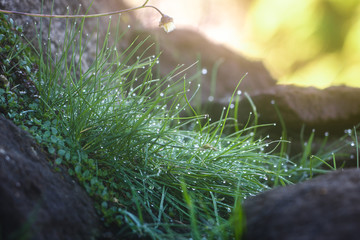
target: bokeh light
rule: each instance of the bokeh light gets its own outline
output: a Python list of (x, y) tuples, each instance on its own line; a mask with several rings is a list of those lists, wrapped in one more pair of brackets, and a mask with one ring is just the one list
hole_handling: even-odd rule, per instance
[[(190, 28), (201, 32), (214, 42), (226, 45), (251, 59), (262, 60), (271, 73), (281, 83), (324, 88), (333, 85), (344, 85), (360, 87), (360, 0), (303, 0), (299, 1), (279, 0), (206, 0), (150, 0), (149, 4), (155, 5), (173, 18), (178, 28)], [(158, 24), (158, 16), (152, 11), (139, 12), (143, 23), (148, 27)], [(126, 0), (129, 5), (133, 6), (143, 4), (140, 0)]]
[(252, 6), (249, 16), (249, 22), (252, 36), (257, 50), (257, 56), (263, 57), (267, 67), (272, 71), (281, 83), (290, 83), (300, 85), (323, 87), (327, 87), (331, 85), (347, 85), (360, 87), (359, 71), (360, 65), (359, 49), (360, 45), (360, 14), (360, 2), (356, 0), (306, 0), (298, 1), (276, 0), (258, 0)]

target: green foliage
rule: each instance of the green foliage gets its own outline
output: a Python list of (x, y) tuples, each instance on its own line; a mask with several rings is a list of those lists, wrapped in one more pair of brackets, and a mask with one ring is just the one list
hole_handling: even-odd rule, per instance
[[(72, 176), (76, 177), (93, 199), (107, 226), (117, 226), (119, 236), (124, 237), (134, 233), (140, 236), (148, 236), (155, 239), (223, 239), (240, 238), (244, 230), (245, 221), (241, 207), (242, 200), (275, 186), (289, 184), (296, 180), (304, 180), (304, 173), (319, 171), (320, 165), (308, 161), (311, 151), (310, 147), (305, 148), (300, 167), (289, 160), (283, 150), (279, 155), (265, 150), (282, 142), (269, 142), (267, 137), (260, 139), (253, 138), (258, 125), (249, 126), (232, 134), (224, 135), (225, 126), (229, 121), (229, 105), (224, 111), (220, 120), (214, 123), (206, 116), (198, 115), (192, 106), (193, 97), (188, 94), (189, 82), (181, 73), (187, 69), (177, 69), (160, 79), (154, 79), (152, 71), (158, 62), (158, 56), (144, 57), (146, 52), (138, 53), (145, 40), (122, 51), (109, 44), (107, 33), (102, 45), (98, 39), (96, 46), (96, 55), (88, 69), (84, 69), (81, 60), (86, 49), (86, 42), (83, 38), (84, 19), (76, 22), (68, 21), (62, 54), (55, 57), (50, 48), (44, 48), (40, 38), (35, 58), (21, 42), (21, 28), (16, 28), (3, 17), (0, 30), (1, 60), (6, 62), (1, 69), (1, 73), (10, 83), (0, 88), (0, 112), (28, 131), (53, 157), (51, 161), (55, 169), (65, 167)], [(180, 115), (186, 109), (190, 109), (194, 116), (186, 118)], [(115, 39), (120, 41), (119, 32)]]

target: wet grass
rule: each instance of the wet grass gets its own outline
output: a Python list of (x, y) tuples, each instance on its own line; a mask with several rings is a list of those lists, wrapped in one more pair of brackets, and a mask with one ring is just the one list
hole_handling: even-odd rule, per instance
[[(56, 159), (51, 163), (56, 167), (66, 167), (70, 175), (76, 177), (95, 201), (96, 208), (103, 217), (104, 224), (112, 227), (115, 237), (149, 237), (155, 239), (240, 239), (245, 222), (240, 203), (245, 199), (276, 186), (295, 183), (312, 177), (314, 173), (326, 172), (323, 166), (328, 165), (329, 169), (336, 169), (336, 165), (331, 165), (336, 152), (339, 148), (328, 151), (323, 148), (314, 154), (311, 149), (314, 132), (309, 138), (301, 156), (290, 159), (286, 153), (286, 139), (270, 141), (268, 137), (255, 138), (257, 129), (272, 126), (259, 126), (255, 121), (231, 134), (225, 134), (228, 123), (235, 121), (230, 114), (230, 105), (224, 108), (221, 119), (213, 123), (207, 115), (198, 115), (193, 104), (194, 95), (189, 93), (190, 77), (185, 77), (186, 69), (180, 67), (159, 79), (154, 78), (153, 69), (159, 63), (158, 56), (144, 57), (147, 52), (138, 52), (146, 40), (130, 45), (126, 50), (119, 50), (116, 46), (121, 40), (122, 32), (112, 33), (116, 43), (109, 44), (107, 33), (103, 43), (98, 40), (96, 44), (96, 56), (88, 69), (84, 69), (81, 60), (87, 49), (86, 41), (83, 37), (84, 20), (67, 20), (66, 35), (60, 55), (51, 52), (50, 41), (44, 44), (39, 37), (38, 46), (25, 51), (20, 27), (13, 32), (14, 26), (10, 23), (3, 24), (1, 46), (8, 46), (1, 51), (1, 60), (9, 63), (2, 66), (1, 73), (9, 82), (0, 88), (1, 113), (26, 129)], [(19, 88), (13, 69), (26, 72), (27, 84), (33, 88)], [(19, 47), (11, 49), (9, 39), (16, 42)], [(184, 111), (192, 112), (191, 117), (181, 117)], [(231, 98), (236, 99), (237, 88)]]

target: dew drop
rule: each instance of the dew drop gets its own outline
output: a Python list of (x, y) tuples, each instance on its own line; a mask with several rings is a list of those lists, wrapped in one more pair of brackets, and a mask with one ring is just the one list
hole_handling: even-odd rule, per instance
[(352, 131), (351, 129), (347, 129), (346, 131), (345, 129), (345, 133), (348, 133), (346, 134), (351, 135)]

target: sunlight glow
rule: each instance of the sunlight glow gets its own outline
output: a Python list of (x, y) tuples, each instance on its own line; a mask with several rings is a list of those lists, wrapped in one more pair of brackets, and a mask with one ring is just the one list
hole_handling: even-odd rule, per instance
[[(174, 18), (174, 22), (178, 28), (187, 28), (200, 32), (213, 42), (222, 44), (244, 55), (250, 59), (261, 60), (279, 82), (299, 85), (314, 86), (322, 88), (332, 85), (339, 85), (343, 84), (351, 86), (360, 87), (360, 40), (360, 2), (356, 0), (304, 0), (300, 1), (276, 0), (243, 1), (233, 0), (183, 0), (179, 1), (159, 0), (152, 0), (150, 4), (155, 5)], [(150, 11), (137, 12), (140, 21), (147, 27), (156, 26), (159, 17)], [(142, 0), (124, 0), (131, 6), (142, 3)]]

